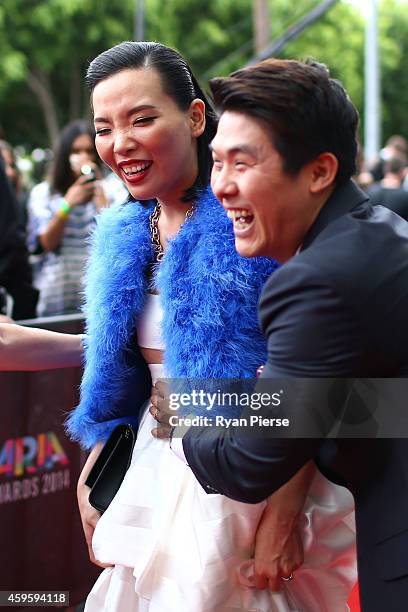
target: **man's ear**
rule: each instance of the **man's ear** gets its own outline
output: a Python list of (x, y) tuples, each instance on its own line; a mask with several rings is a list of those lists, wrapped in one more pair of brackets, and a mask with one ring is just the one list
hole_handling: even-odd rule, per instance
[(311, 162), (311, 173), (312, 171), (310, 189), (311, 193), (317, 194), (329, 187), (333, 186), (336, 178), (339, 164), (335, 155), (329, 152), (322, 153)]
[(206, 122), (205, 117), (205, 104), (203, 100), (197, 98), (192, 101), (190, 105), (189, 112), (191, 124), (191, 132), (193, 137), (198, 138), (204, 131)]

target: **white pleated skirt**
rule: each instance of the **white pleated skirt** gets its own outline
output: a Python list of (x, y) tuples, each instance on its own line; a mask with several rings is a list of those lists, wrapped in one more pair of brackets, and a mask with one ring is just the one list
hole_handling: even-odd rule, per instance
[(357, 578), (355, 551), (354, 505), (351, 494), (345, 489), (330, 482), (319, 473), (314, 477), (304, 509), (303, 520), (304, 565), (295, 572), (293, 581), (282, 583), (282, 590), (277, 593), (252, 587), (253, 556), (256, 530), (266, 502), (253, 505), (237, 502), (218, 494), (209, 495), (204, 492), (188, 466), (173, 454), (167, 442), (152, 438), (151, 431), (157, 424), (146, 409), (140, 426), (131, 465), (116, 496), (97, 524), (94, 534), (93, 547), (96, 558), (101, 562), (115, 564), (102, 572), (87, 599), (84, 612), (346, 612), (348, 596)]

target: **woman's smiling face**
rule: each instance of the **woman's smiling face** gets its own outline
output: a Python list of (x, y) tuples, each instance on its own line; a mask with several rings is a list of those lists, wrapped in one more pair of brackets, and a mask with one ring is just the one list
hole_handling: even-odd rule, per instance
[(94, 88), (92, 98), (96, 136), (96, 146), (99, 156), (122, 180), (133, 197), (141, 200), (157, 198), (164, 203), (180, 199), (186, 189), (193, 184), (198, 173), (196, 140), (204, 130), (203, 120), (204, 106), (201, 100), (194, 100), (187, 111), (181, 111), (175, 102), (163, 89), (159, 73), (153, 68), (130, 69), (123, 70), (98, 83)]

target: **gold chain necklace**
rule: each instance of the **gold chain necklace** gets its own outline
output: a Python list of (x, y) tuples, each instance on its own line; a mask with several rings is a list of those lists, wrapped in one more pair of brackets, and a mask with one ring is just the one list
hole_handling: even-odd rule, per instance
[[(153, 211), (150, 216), (149, 220), (149, 224), (152, 244), (154, 248), (155, 252), (155, 262), (161, 262), (164, 256), (164, 250), (160, 240), (160, 234), (158, 226), (158, 222), (160, 217), (161, 210), (161, 206), (159, 202), (157, 202)], [(186, 211), (185, 218), (183, 224), (189, 219), (193, 216), (195, 209), (195, 203)]]

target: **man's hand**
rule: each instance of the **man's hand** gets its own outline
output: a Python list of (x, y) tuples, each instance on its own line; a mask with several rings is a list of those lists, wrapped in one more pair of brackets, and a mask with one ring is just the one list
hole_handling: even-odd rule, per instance
[(175, 414), (169, 407), (168, 392), (168, 383), (158, 380), (152, 389), (152, 393), (150, 401), (151, 403), (149, 410), (153, 417), (158, 423), (158, 427), (153, 429), (151, 432), (154, 437), (160, 439), (169, 439), (172, 428), (169, 424), (170, 415), (171, 416)]
[(275, 512), (268, 512), (268, 508), (266, 508), (257, 530), (255, 549), (254, 576), (254, 585), (259, 589), (269, 588), (273, 591), (280, 591), (283, 585), (282, 579), (290, 577), (294, 571), (302, 565), (304, 559), (303, 554), (303, 546), (297, 523), (290, 520), (286, 521), (280, 520)]
[(311, 461), (302, 467), (294, 477), (268, 498), (266, 506), (256, 534), (254, 572), (255, 586), (260, 589), (269, 588), (274, 591), (279, 591), (282, 587), (282, 579), (288, 579), (304, 561), (303, 545), (299, 529), (299, 520), (311, 482), (316, 470), (315, 464)]

